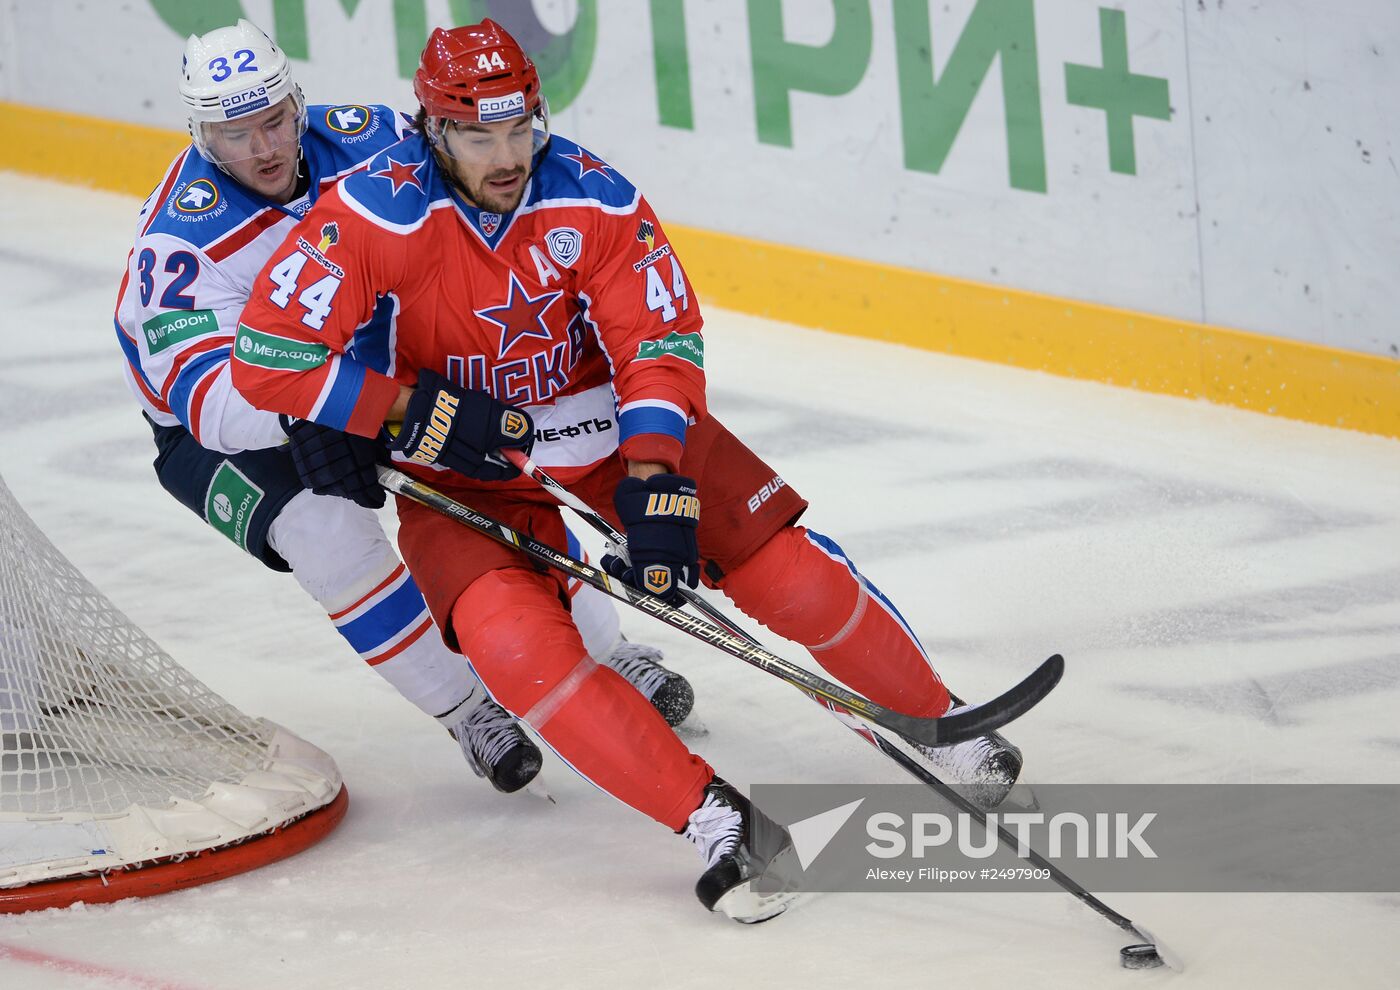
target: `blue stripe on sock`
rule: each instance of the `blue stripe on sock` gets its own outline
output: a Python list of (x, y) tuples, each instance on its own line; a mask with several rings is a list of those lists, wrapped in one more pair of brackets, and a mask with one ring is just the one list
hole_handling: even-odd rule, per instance
[(347, 623), (337, 626), (338, 630), (356, 652), (363, 656), (373, 655), (386, 643), (417, 625), (426, 609), (426, 604), (417, 586), (410, 579), (362, 615)]

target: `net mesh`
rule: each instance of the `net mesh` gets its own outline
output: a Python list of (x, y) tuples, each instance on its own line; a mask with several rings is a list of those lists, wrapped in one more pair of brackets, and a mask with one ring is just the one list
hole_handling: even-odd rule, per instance
[(276, 727), (241, 713), (184, 670), (110, 602), (46, 539), (0, 479), (0, 815), (118, 814), (134, 806), (159, 807), (181, 800), (198, 800), (214, 783), (239, 783), (268, 762), (268, 742)]

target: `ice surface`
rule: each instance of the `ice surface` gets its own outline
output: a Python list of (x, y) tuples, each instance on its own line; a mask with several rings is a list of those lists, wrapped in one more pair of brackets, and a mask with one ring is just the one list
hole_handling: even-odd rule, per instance
[[(690, 891), (700, 866), (690, 846), (581, 782), (551, 757), (544, 772), (557, 803), (498, 795), (470, 774), (452, 741), (360, 664), (293, 582), (245, 558), (157, 487), (149, 432), (126, 391), (110, 315), (138, 204), (132, 199), (1, 176), (0, 473), (29, 512), (84, 573), (184, 665), (244, 711), (283, 723), (335, 755), (352, 791), (350, 815), (331, 839), (295, 859), (217, 884), (144, 901), (0, 919), (0, 986), (17, 987), (368, 988), (518, 985), (582, 987), (880, 986), (1183, 987), (1386, 987), (1400, 984), (1391, 956), (1400, 898), (1356, 895), (1106, 895), (1108, 904), (1149, 926), (1188, 961), (1184, 975), (1118, 969), (1122, 934), (1064, 894), (827, 895), (754, 930), (702, 911)], [(1004, 688), (1052, 651), (1066, 654), (1063, 685), (1009, 734), (1025, 749), (1030, 782), (1400, 782), (1400, 442), (806, 331), (710, 310), (707, 355), (713, 408), (814, 503), (806, 522), (839, 541), (905, 612), (957, 692), (976, 698)], [(686, 738), (727, 777), (740, 783), (900, 781), (900, 774), (789, 687), (633, 614), (625, 616), (628, 634), (658, 643), (695, 685), (705, 735)]]

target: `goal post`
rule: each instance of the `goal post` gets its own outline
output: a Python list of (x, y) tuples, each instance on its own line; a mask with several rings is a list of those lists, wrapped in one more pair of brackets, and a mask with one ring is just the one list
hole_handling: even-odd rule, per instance
[(0, 913), (144, 896), (219, 879), (293, 855), (327, 835), (343, 817), (348, 799), (337, 766), (327, 754), (278, 725), (242, 713), (182, 668), (111, 603), (47, 540), (0, 479)]

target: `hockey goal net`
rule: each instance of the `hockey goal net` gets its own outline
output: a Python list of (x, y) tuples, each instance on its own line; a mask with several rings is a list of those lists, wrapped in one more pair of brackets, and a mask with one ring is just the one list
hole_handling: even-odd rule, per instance
[(326, 835), (342, 818), (347, 800), (338, 769), (329, 755), (269, 721), (246, 716), (188, 673), (108, 601), (42, 534), (0, 479), (0, 913), (160, 893), (242, 872), (298, 852)]

